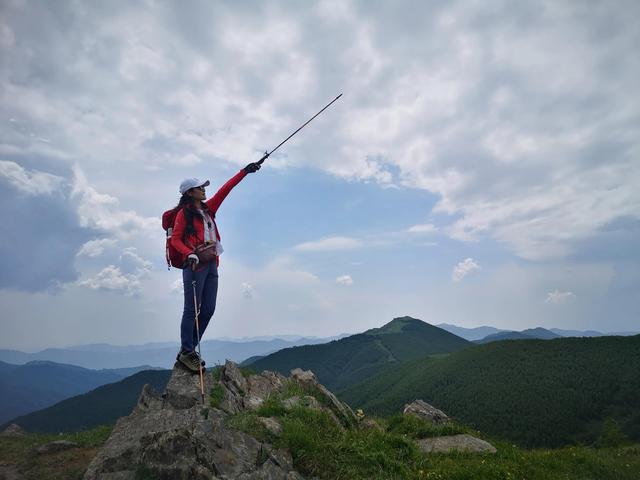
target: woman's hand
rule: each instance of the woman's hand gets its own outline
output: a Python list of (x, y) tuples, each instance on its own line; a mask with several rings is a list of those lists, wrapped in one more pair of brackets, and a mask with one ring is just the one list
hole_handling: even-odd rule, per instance
[(256, 172), (257, 171), (261, 168), (261, 165), (257, 162), (253, 163), (251, 163), (244, 167), (244, 170), (247, 174)]
[(189, 255), (187, 259), (190, 264), (192, 268), (194, 268), (198, 265), (199, 261), (199, 260), (198, 256), (194, 253), (193, 253)]

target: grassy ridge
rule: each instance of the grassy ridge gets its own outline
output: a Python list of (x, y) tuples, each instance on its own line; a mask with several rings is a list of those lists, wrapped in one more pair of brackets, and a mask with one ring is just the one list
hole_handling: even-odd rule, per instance
[[(91, 430), (63, 435), (41, 434), (30, 434), (18, 437), (0, 437), (0, 465), (6, 466), (11, 465), (15, 467), (23, 480), (81, 480), (90, 462), (110, 435), (112, 428), (108, 426), (101, 426)], [(36, 448), (55, 440), (67, 440), (77, 443), (79, 447), (52, 454), (40, 455), (33, 453)]]
[[(556, 450), (528, 450), (519, 448), (508, 442), (488, 440), (498, 448), (497, 454), (422, 454), (414, 441), (420, 438), (468, 432), (468, 428), (458, 424), (436, 427), (420, 419), (398, 415), (373, 420), (378, 427), (354, 427), (345, 429), (338, 427), (333, 419), (325, 412), (299, 407), (287, 410), (279, 399), (272, 399), (255, 412), (243, 412), (228, 419), (226, 424), (291, 452), (296, 469), (308, 478), (362, 480), (382, 479), (423, 480), (473, 479), (488, 480), (502, 479), (553, 480), (635, 480), (640, 469), (640, 445), (615, 448), (595, 449), (583, 447), (573, 447)], [(257, 418), (261, 416), (276, 417), (282, 427), (282, 433), (276, 436), (268, 431)]]
[(640, 440), (640, 336), (629, 337), (569, 338), (550, 340), (525, 340), (498, 342), (473, 347), (442, 358), (430, 358), (415, 360), (387, 370), (378, 376), (341, 392), (340, 397), (352, 405), (376, 414), (387, 414), (398, 411), (406, 403), (420, 397), (463, 422), (490, 434), (530, 446), (558, 446), (581, 442), (590, 443), (609, 438)]
[(257, 371), (266, 370), (279, 371), (287, 376), (292, 368), (311, 369), (321, 382), (330, 389), (341, 389), (377, 374), (386, 366), (395, 365), (407, 360), (423, 357), (430, 354), (446, 353), (456, 351), (468, 347), (471, 343), (444, 330), (411, 317), (400, 317), (382, 327), (325, 344), (304, 346), (285, 349), (259, 359), (250, 364)]

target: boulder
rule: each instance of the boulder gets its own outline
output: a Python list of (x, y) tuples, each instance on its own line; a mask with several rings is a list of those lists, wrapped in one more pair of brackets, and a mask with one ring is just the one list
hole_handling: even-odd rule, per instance
[(283, 375), (275, 372), (264, 371), (259, 375), (252, 375), (247, 378), (247, 391), (243, 401), (244, 408), (250, 410), (254, 410), (260, 407), (269, 396), (276, 392), (280, 392), (286, 384), (287, 380)]
[(321, 405), (315, 397), (308, 395), (302, 397), (298, 396), (293, 396), (286, 399), (283, 402), (284, 407), (289, 410), (295, 407), (301, 406), (309, 408), (316, 410), (320, 410), (322, 407)]
[(282, 432), (282, 427), (276, 418), (272, 417), (258, 417), (258, 420), (264, 425), (268, 432), (275, 436), (279, 436)]
[[(90, 464), (84, 476), (84, 480), (133, 480), (138, 477), (182, 479), (237, 479), (248, 480), (269, 479), (298, 480), (303, 478), (293, 469), (290, 453), (275, 449), (242, 432), (226, 427), (225, 422), (227, 411), (201, 404), (199, 376), (175, 367), (163, 396), (157, 395), (148, 384), (142, 390), (138, 403), (131, 414), (118, 420), (108, 440)], [(228, 362), (223, 368), (220, 381), (215, 381), (210, 374), (205, 374), (205, 392), (207, 396), (213, 388), (222, 388), (231, 405), (238, 411), (244, 409), (244, 399), (251, 391), (251, 383), (244, 378), (235, 364)], [(264, 377), (276, 383), (275, 376)]]
[(34, 451), (39, 454), (48, 454), (55, 453), (66, 450), (79, 447), (77, 443), (69, 441), (63, 440), (58, 440), (46, 444), (39, 447)]
[(320, 402), (330, 410), (338, 418), (340, 423), (344, 426), (352, 426), (357, 424), (357, 419), (355, 414), (351, 408), (346, 404), (338, 400), (336, 396), (323, 385), (319, 383), (312, 371), (305, 371), (298, 368), (291, 371), (291, 379), (295, 381), (307, 390), (315, 391), (321, 398)]
[(414, 415), (426, 420), (435, 425), (445, 424), (450, 421), (449, 417), (442, 411), (430, 405), (422, 400), (418, 399), (411, 403), (412, 404), (405, 405), (403, 412), (406, 415)]
[(26, 433), (19, 425), (15, 424), (10, 424), (0, 435), (6, 437), (19, 437), (24, 436), (27, 434)]
[(19, 473), (16, 465), (8, 464), (0, 464), (0, 480), (20, 480), (21, 477)]
[(418, 447), (425, 453), (448, 453), (455, 451), (470, 453), (496, 453), (496, 447), (485, 441), (468, 434), (457, 435), (429, 438), (417, 440)]

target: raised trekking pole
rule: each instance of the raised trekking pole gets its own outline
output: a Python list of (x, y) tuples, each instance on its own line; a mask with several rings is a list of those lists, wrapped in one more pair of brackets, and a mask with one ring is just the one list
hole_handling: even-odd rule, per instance
[(342, 96), (342, 93), (341, 93), (317, 113), (301, 126), (290, 135), (283, 141), (273, 149), (269, 152), (265, 152), (262, 158), (256, 163), (261, 164), (274, 152), (303, 128), (314, 119), (319, 115)]
[(198, 346), (199, 366), (200, 387), (201, 395), (203, 406), (205, 402), (204, 395), (204, 381), (202, 368), (201, 357), (200, 341), (199, 326), (199, 316), (200, 308), (197, 301), (196, 286), (196, 282), (195, 277), (192, 281), (193, 292), (194, 296), (195, 318), (196, 332), (198, 341), (197, 346)]

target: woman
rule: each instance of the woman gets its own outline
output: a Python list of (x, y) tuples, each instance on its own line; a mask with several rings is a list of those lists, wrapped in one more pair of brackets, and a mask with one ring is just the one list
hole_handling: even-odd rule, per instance
[[(182, 254), (184, 267), (183, 272), (184, 306), (181, 324), (181, 349), (177, 357), (178, 362), (191, 371), (198, 372), (201, 364), (205, 365), (195, 350), (215, 310), (218, 285), (218, 275), (219, 255), (223, 252), (219, 234), (215, 221), (215, 215), (222, 202), (230, 192), (247, 174), (255, 172), (260, 169), (260, 163), (251, 163), (226, 182), (210, 200), (206, 201), (205, 188), (211, 183), (207, 180), (203, 182), (195, 178), (185, 179), (181, 184), (179, 189), (182, 196), (176, 208), (178, 212), (175, 218), (171, 242), (172, 246)], [(202, 261), (196, 253), (198, 246), (215, 244), (215, 260)], [(199, 306), (198, 327), (196, 329), (193, 281), (195, 279), (196, 295)]]

